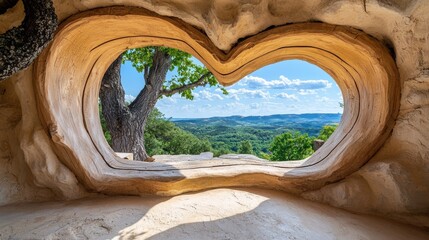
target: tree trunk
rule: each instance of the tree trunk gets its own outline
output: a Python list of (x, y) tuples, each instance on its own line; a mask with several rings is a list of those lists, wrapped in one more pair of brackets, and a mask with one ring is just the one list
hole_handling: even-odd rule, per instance
[(130, 140), (134, 137), (130, 135), (126, 136), (125, 133), (134, 132), (130, 127), (131, 113), (125, 104), (124, 91), (120, 79), (120, 68), (122, 60), (122, 56), (119, 56), (111, 65), (107, 70), (103, 78), (100, 90), (100, 100), (102, 108), (102, 113), (106, 121), (107, 127), (112, 137), (112, 147), (115, 152), (133, 152), (132, 148), (133, 145)]
[(103, 78), (100, 91), (100, 98), (102, 109), (102, 113), (105, 118), (107, 127), (111, 134), (112, 140), (112, 149), (117, 152), (132, 152), (135, 160), (144, 161), (149, 158), (144, 145), (144, 131), (147, 120), (159, 97), (168, 70), (171, 64), (171, 59), (169, 55), (160, 51), (157, 49), (154, 54), (153, 59), (153, 64), (148, 70), (145, 81), (146, 83), (144, 88), (130, 105), (126, 106), (124, 95), (124, 91), (120, 79), (120, 68), (122, 60), (122, 56), (113, 62), (106, 72)]

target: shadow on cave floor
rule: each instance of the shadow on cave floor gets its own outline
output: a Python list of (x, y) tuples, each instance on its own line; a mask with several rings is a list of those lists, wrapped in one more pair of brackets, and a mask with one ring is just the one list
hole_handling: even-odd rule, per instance
[(174, 197), (112, 197), (85, 199), (63, 202), (57, 202), (18, 204), (0, 207), (0, 239), (146, 239), (301, 239), (428, 239), (429, 233), (416, 228), (371, 216), (353, 214), (342, 210), (298, 198), (289, 194), (268, 190), (246, 189), (216, 189), (194, 193), (185, 194)]

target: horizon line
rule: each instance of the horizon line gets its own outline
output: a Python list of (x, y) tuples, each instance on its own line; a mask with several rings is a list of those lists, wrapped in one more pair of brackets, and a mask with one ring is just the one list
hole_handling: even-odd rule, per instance
[(203, 119), (214, 118), (233, 117), (264, 117), (280, 115), (299, 115), (318, 114), (336, 114), (340, 115), (344, 114), (339, 112), (335, 113), (316, 113), (312, 112), (314, 113), (285, 113), (265, 115), (245, 115), (247, 116), (241, 115), (236, 115), (220, 116), (202, 117), (164, 117), (167, 119)]

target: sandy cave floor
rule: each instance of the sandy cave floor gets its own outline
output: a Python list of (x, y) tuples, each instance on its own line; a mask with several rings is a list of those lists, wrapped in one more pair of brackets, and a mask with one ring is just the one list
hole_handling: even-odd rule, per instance
[(196, 193), (186, 194), (174, 197), (116, 197), (96, 198), (64, 202), (56, 202), (19, 204), (0, 207), (0, 239), (105, 239), (109, 238), (122, 239), (276, 239), (429, 239), (429, 233), (417, 228), (372, 216), (358, 215), (334, 208), (305, 200), (281, 192), (251, 189), (216, 189)]

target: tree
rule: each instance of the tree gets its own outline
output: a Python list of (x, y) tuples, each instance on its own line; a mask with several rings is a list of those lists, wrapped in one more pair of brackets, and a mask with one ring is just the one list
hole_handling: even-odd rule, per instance
[[(132, 152), (134, 155), (134, 159), (142, 161), (149, 159), (145, 147), (144, 131), (149, 116), (156, 103), (159, 98), (171, 96), (175, 94), (179, 94), (184, 98), (192, 100), (194, 97), (191, 91), (200, 86), (217, 86), (226, 94), (226, 90), (219, 85), (217, 81), (207, 68), (195, 63), (190, 54), (174, 49), (163, 47), (147, 47), (130, 50), (119, 56), (111, 65), (106, 72), (103, 78), (100, 90), (100, 100), (102, 107), (102, 113), (107, 124), (107, 127), (111, 135), (113, 150), (119, 152)], [(135, 69), (139, 72), (143, 73), (143, 79), (146, 85), (140, 92), (134, 101), (127, 105), (124, 99), (125, 94), (120, 79), (120, 66), (123, 61), (130, 61)], [(168, 71), (176, 70), (177, 74), (170, 79), (166, 79)]]
[(247, 140), (243, 141), (242, 141), (239, 146), (238, 151), (239, 154), (253, 154), (253, 148), (251, 142)]
[(222, 155), (228, 154), (232, 152), (230, 147), (227, 143), (223, 142), (213, 142), (212, 145), (212, 149), (214, 157), (218, 157)]
[(164, 154), (197, 154), (204, 152), (211, 151), (211, 143), (206, 139), (200, 139), (191, 133), (180, 128), (172, 122), (166, 120), (163, 114), (155, 107), (150, 114), (144, 134), (146, 151), (149, 155)]
[(327, 125), (323, 126), (323, 127), (320, 132), (317, 138), (318, 139), (325, 141), (331, 136), (338, 126), (338, 124), (333, 124), (331, 125)]
[(297, 131), (295, 132), (286, 132), (280, 135), (276, 136), (270, 146), (270, 150), (272, 153), (270, 160), (276, 161), (289, 160), (300, 160), (308, 157), (313, 153), (312, 144), (313, 139), (306, 134), (302, 134)]

